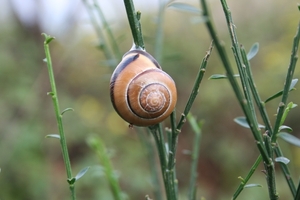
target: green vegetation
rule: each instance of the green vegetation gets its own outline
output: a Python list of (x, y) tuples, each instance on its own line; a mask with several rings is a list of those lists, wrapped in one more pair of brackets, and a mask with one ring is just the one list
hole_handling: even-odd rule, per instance
[[(135, 11), (133, 2), (125, 0), (123, 8), (127, 15), (119, 18), (120, 22), (111, 22), (101, 1), (82, 1), (96, 34), (88, 32), (84, 37), (76, 38), (75, 26), (62, 34), (40, 35), (43, 31), (37, 21), (29, 30), (16, 15), (11, 18), (11, 25), (1, 28), (0, 41), (0, 77), (2, 94), (0, 99), (1, 117), (0, 124), (0, 199), (155, 199), (219, 199), (300, 199), (299, 173), (300, 137), (299, 114), (297, 105), (300, 94), (296, 89), (299, 73), (297, 58), (300, 34), (299, 27), (299, 10), (292, 2), (278, 1), (270, 5), (264, 2), (232, 1), (226, 0), (211, 2), (203, 0), (194, 5), (183, 2), (169, 2), (161, 0), (153, 12)], [(173, 77), (176, 83), (179, 97), (176, 109), (168, 120), (161, 124), (147, 128), (129, 127), (114, 111), (109, 100), (109, 81), (112, 71), (121, 58), (121, 54), (126, 52), (133, 46), (131, 42), (155, 56), (165, 71)], [(96, 49), (91, 43), (95, 40), (99, 42)], [(114, 23), (123, 24), (117, 27)]]

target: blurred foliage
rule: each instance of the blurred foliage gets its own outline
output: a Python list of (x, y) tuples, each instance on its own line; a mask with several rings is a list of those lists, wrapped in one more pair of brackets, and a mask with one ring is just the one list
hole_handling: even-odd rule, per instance
[[(16, 13), (16, 9), (11, 8), (12, 14), (8, 23), (1, 22), (0, 37), (0, 87), (2, 94), (0, 100), (0, 169), (0, 199), (31, 199), (69, 199), (69, 192), (59, 144), (56, 139), (45, 139), (46, 134), (58, 133), (51, 99), (47, 94), (50, 89), (46, 66), (44, 62), (43, 38), (40, 34), (45, 31), (37, 20), (29, 26), (23, 23)], [(96, 134), (100, 136), (110, 150), (112, 162), (118, 174), (122, 190), (126, 192), (130, 199), (143, 199), (146, 194), (152, 196), (154, 188), (151, 184), (150, 169), (158, 163), (148, 163), (145, 148), (142, 144), (135, 128), (131, 129), (114, 111), (109, 100), (109, 80), (113, 68), (109, 67), (101, 51), (96, 47), (97, 37), (93, 31), (80, 31), (79, 24), (88, 22), (79, 21), (60, 30), (51, 30), (50, 34), (59, 38), (50, 44), (61, 109), (72, 107), (76, 111), (66, 113), (63, 117), (74, 175), (86, 166), (91, 166), (90, 171), (76, 184), (78, 199), (113, 199), (96, 154), (87, 146), (86, 139), (91, 135)], [(237, 177), (246, 175), (258, 154), (250, 132), (234, 123), (233, 119), (242, 113), (226, 80), (209, 80), (205, 79), (200, 88), (200, 93), (192, 109), (192, 113), (205, 121), (199, 162), (198, 197), (209, 199), (229, 199), (239, 183)], [(251, 62), (257, 86), (263, 100), (282, 89), (286, 71), (289, 61), (292, 41), (299, 18), (296, 1), (241, 1), (228, 0), (239, 36), (239, 42), (249, 50), (253, 43), (258, 42), (261, 49)], [(195, 16), (169, 9), (165, 14), (163, 55), (161, 65), (174, 79), (177, 85), (179, 96), (177, 110), (177, 116), (181, 114), (190, 92), (201, 61), (211, 41), (203, 24), (193, 24), (190, 20)], [(179, 138), (177, 165), (180, 194), (183, 200), (187, 194), (190, 164), (190, 156), (182, 153), (191, 149), (193, 137), (190, 127), (186, 124)], [(210, 6), (220, 38), (227, 44), (228, 55), (231, 51), (224, 16), (218, 1), (211, 1)], [(156, 24), (154, 23), (157, 10), (152, 11), (142, 15), (142, 23), (147, 51), (153, 53), (153, 43)], [(118, 43), (124, 54), (131, 46), (131, 35), (125, 16), (121, 15), (120, 19), (112, 26), (115, 36), (124, 38)], [(286, 157), (291, 160), (290, 166), (296, 181), (299, 176), (300, 161), (300, 150), (280, 141)], [(218, 55), (213, 51), (207, 67), (206, 78), (215, 73), (224, 73)], [(266, 199), (268, 194), (264, 188), (250, 188), (241, 193), (240, 199)], [(300, 137), (299, 111), (297, 107), (291, 111), (285, 124), (292, 127), (296, 136)], [(279, 170), (277, 174), (278, 191), (282, 199), (290, 199), (291, 195)], [(264, 174), (258, 170), (249, 182), (262, 184), (266, 188)], [(266, 105), (270, 116), (276, 113), (279, 100), (274, 100)], [(300, 93), (296, 90), (291, 93), (290, 100), (299, 105)], [(72, 17), (77, 14), (70, 11), (66, 17)], [(299, 78), (300, 70), (296, 69), (295, 78)], [(197, 0), (190, 3), (198, 4)]]

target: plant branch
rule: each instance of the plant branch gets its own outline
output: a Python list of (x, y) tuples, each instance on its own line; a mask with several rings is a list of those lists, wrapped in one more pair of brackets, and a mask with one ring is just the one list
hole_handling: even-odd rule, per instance
[(72, 172), (71, 165), (69, 157), (66, 139), (64, 131), (62, 119), (62, 115), (60, 111), (58, 97), (53, 70), (51, 57), (50, 53), (49, 44), (54, 38), (44, 33), (42, 34), (45, 38), (44, 44), (44, 48), (46, 56), (46, 60), (48, 69), (49, 77), (51, 87), (51, 91), (47, 94), (51, 95), (53, 104), (59, 132), (59, 138), (62, 152), (63, 158), (65, 165), (69, 186), (69, 187), (71, 191), (72, 200), (76, 200), (75, 187), (75, 183), (76, 179), (72, 176)]
[(193, 146), (192, 155), (192, 160), (191, 171), (189, 187), (188, 199), (191, 200), (196, 200), (197, 179), (198, 177), (197, 168), (199, 159), (200, 151), (200, 144), (202, 133), (202, 123), (197, 123), (195, 118), (189, 113), (187, 117), (188, 120), (194, 132), (195, 136)]
[(140, 17), (141, 13), (138, 11), (139, 12), (135, 12), (135, 10), (134, 5), (132, 0), (124, 0), (124, 2), (128, 19), (130, 26), (134, 42), (135, 46), (135, 48), (140, 49), (145, 49), (143, 39), (141, 27), (140, 21)]

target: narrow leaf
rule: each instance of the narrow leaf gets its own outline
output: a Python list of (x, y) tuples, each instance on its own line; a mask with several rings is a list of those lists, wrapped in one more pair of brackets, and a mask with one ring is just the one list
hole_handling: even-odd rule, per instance
[(285, 157), (278, 157), (274, 159), (276, 160), (274, 161), (286, 164), (287, 164), (291, 161), (287, 158)]
[(244, 186), (244, 188), (248, 188), (257, 187), (262, 187), (262, 185), (258, 184), (248, 184)]
[(280, 124), (281, 125), (286, 121), (284, 120), (288, 117), (287, 116), (291, 109), (297, 106), (297, 104), (295, 104), (292, 102), (290, 102), (286, 107), (283, 114), (281, 119)]
[(87, 167), (86, 167), (79, 172), (75, 177), (76, 180), (80, 179), (83, 175), (85, 175), (88, 170), (89, 170), (89, 166)]
[(74, 111), (74, 109), (72, 108), (68, 108), (64, 109), (61, 113), (62, 116), (65, 112), (70, 111)]
[(49, 134), (44, 137), (49, 138), (51, 138), (60, 139), (60, 135), (56, 134)]
[(289, 131), (287, 132), (291, 132), (294, 130), (290, 127), (285, 125), (283, 125), (279, 127), (279, 132), (280, 132), (284, 130)]
[(281, 96), (283, 92), (284, 91), (279, 91), (281, 92), (278, 92), (275, 94), (271, 96), (264, 101), (264, 103), (266, 103), (276, 98)]
[[(276, 98), (281, 96), (283, 92), (283, 90), (280, 91), (268, 98), (264, 101), (266, 103)], [(293, 79), (290, 86), (289, 91), (295, 90), (294, 89), (294, 88), (298, 81), (298, 79)]]
[(184, 3), (175, 2), (168, 5), (169, 8), (173, 8), (181, 11), (184, 11), (196, 14), (200, 14), (201, 12), (201, 10), (191, 5), (186, 4)]
[[(241, 126), (246, 128), (250, 128), (250, 127), (245, 117), (243, 116), (239, 117), (236, 117), (234, 120), (235, 122)], [(265, 128), (265, 126), (260, 124), (258, 124), (259, 128)]]
[[(227, 76), (222, 74), (214, 74), (207, 79), (227, 79)], [(234, 77), (239, 77), (239, 74), (235, 74)]]
[(291, 84), (289, 90), (290, 91), (294, 88), (298, 81), (298, 79), (293, 79), (291, 82)]
[(288, 133), (284, 132), (280, 132), (278, 135), (278, 137), (282, 138), (284, 140), (289, 143), (298, 147), (300, 147), (300, 139)]
[(250, 49), (247, 55), (247, 59), (250, 60), (251, 59), (258, 53), (259, 49), (259, 43), (254, 43)]

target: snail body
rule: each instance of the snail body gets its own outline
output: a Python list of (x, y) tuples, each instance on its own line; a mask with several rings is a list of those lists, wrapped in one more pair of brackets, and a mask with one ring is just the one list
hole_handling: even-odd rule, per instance
[(161, 68), (157, 61), (148, 53), (142, 50), (133, 49), (129, 51), (123, 56), (122, 60), (116, 68), (112, 75), (110, 83), (110, 95), (113, 106), (118, 114), (131, 125), (142, 126), (150, 126), (161, 122), (171, 114), (175, 107), (177, 99), (177, 93), (175, 83), (171, 77), (165, 72)]

